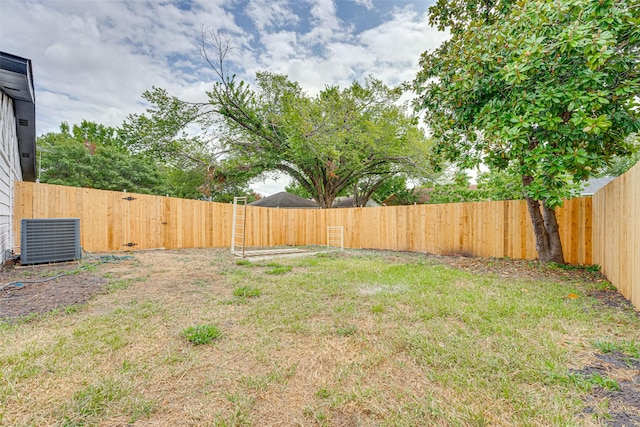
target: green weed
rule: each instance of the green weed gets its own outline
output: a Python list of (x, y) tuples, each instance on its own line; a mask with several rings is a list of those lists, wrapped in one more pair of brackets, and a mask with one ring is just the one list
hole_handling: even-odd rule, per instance
[(616, 380), (603, 376), (598, 373), (589, 374), (577, 373), (568, 373), (568, 380), (577, 386), (577, 387), (586, 391), (591, 391), (592, 388), (596, 386), (601, 388), (615, 391), (619, 391), (620, 389), (619, 385)]
[(385, 304), (380, 303), (372, 305), (371, 310), (372, 313), (375, 314), (379, 314), (384, 313), (385, 310), (384, 305)]
[(612, 284), (607, 280), (603, 280), (597, 283), (596, 289), (599, 291), (615, 291), (618, 289)]
[(273, 275), (279, 275), (287, 273), (292, 271), (293, 267), (291, 266), (286, 266), (283, 265), (272, 268), (271, 270), (268, 270), (264, 273), (268, 274)]
[(137, 283), (143, 283), (147, 281), (149, 277), (144, 276), (138, 277), (122, 279), (116, 280), (109, 282), (105, 288), (106, 292), (110, 292), (118, 290), (123, 290), (129, 288), (132, 284)]
[(72, 315), (78, 313), (86, 306), (82, 304), (73, 304), (75, 305), (66, 306), (64, 309), (64, 313), (67, 315)]
[(358, 330), (357, 326), (353, 325), (341, 325), (343, 326), (338, 326), (336, 329), (336, 334), (337, 334), (341, 336), (350, 336), (354, 335), (357, 331)]
[(330, 391), (325, 388), (320, 388), (322, 389), (317, 390), (315, 394), (316, 396), (320, 398), (325, 399), (329, 398), (331, 395)]
[(219, 330), (217, 326), (210, 324), (204, 325), (197, 325), (188, 327), (182, 331), (182, 336), (190, 342), (196, 345), (209, 344), (214, 340), (219, 339), (222, 335), (221, 331)]
[(155, 402), (134, 395), (131, 389), (121, 381), (110, 379), (106, 379), (89, 385), (73, 394), (70, 404), (63, 411), (67, 414), (63, 416), (62, 425), (69, 426), (82, 426), (99, 424), (99, 420), (114, 413), (128, 414), (129, 422), (133, 423), (142, 418), (148, 417), (156, 406)]
[(601, 266), (597, 264), (592, 264), (594, 265), (588, 265), (583, 267), (585, 271), (591, 272), (594, 273), (598, 272), (601, 270)]
[(78, 417), (82, 419), (99, 416), (107, 410), (110, 404), (121, 399), (127, 395), (127, 390), (118, 382), (110, 380), (106, 380), (88, 386), (81, 390), (74, 393), (72, 399), (73, 408)]
[(236, 297), (242, 298), (246, 298), (259, 297), (261, 294), (261, 290), (257, 288), (246, 285), (245, 286), (237, 287), (233, 290), (233, 295)]

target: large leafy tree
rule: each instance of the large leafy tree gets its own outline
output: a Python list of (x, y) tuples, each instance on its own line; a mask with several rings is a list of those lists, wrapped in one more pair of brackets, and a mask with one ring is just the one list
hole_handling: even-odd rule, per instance
[(295, 83), (280, 75), (262, 73), (257, 76), (258, 91), (241, 88), (232, 80), (218, 84), (210, 94), (212, 104), (238, 137), (229, 143), (236, 156), (256, 170), (275, 170), (288, 174), (323, 207), (330, 207), (335, 197), (343, 191), (354, 192), (359, 206), (363, 206), (380, 185), (386, 180), (403, 171), (426, 169), (425, 156), (427, 141), (415, 122), (397, 103), (400, 90), (390, 89), (377, 80), (369, 79), (362, 85), (356, 82), (347, 88), (327, 87), (316, 96), (309, 96)]
[(215, 132), (218, 128), (210, 116), (206, 104), (191, 104), (170, 96), (166, 90), (157, 87), (143, 93), (143, 97), (150, 105), (145, 114), (134, 114), (129, 116), (122, 126), (120, 134), (126, 146), (133, 152), (154, 158), (166, 166), (172, 190), (178, 197), (201, 198), (222, 202), (233, 200), (233, 196), (253, 195), (247, 184), (254, 175), (248, 169), (225, 157), (228, 153), (223, 142), (226, 137), (223, 132)]
[(116, 129), (92, 122), (84, 121), (80, 124), (71, 127), (66, 123), (61, 123), (60, 132), (51, 132), (39, 137), (37, 143), (40, 174), (39, 178), (41, 182), (54, 184), (120, 191), (124, 190), (149, 194), (165, 194), (169, 192), (166, 179), (162, 169), (155, 161), (147, 157), (130, 153), (125, 147)]
[[(300, 86), (283, 75), (264, 72), (257, 74), (254, 88), (227, 73), (227, 57), (230, 47), (229, 40), (219, 33), (213, 32), (210, 38), (203, 37), (203, 55), (218, 77), (208, 94), (209, 102), (198, 104), (184, 102), (157, 88), (144, 94), (152, 106), (148, 115), (131, 117), (130, 128), (139, 128), (142, 123), (157, 123), (171, 132), (161, 131), (166, 135), (175, 135), (196, 124), (213, 136), (220, 153), (221, 175), (259, 176), (268, 173), (285, 173), (323, 207), (330, 207), (335, 197), (342, 191), (356, 191), (359, 202), (363, 204), (384, 181), (401, 172), (426, 170), (426, 154), (427, 140), (417, 126), (417, 120), (398, 103), (402, 90), (390, 88), (371, 77), (362, 84), (357, 82), (346, 88), (329, 86), (314, 96), (307, 94)], [(162, 144), (171, 147), (172, 140)], [(152, 137), (152, 141), (164, 141)]]
[(499, 10), (494, 8), (489, 20), (480, 15), (464, 17), (455, 28), (451, 39), (434, 52), (425, 52), (420, 60), (422, 68), (414, 81), (415, 89), (420, 96), (418, 105), (437, 140), (436, 151), (465, 168), (474, 167), (483, 162), (495, 169), (513, 171), (521, 180), (536, 238), (536, 246), (540, 261), (564, 262), (554, 208), (561, 204), (571, 180), (585, 180), (607, 165), (612, 157), (629, 154), (630, 146), (624, 137), (640, 128), (637, 96), (640, 91), (639, 53), (640, 31), (640, 8), (627, 1), (599, 0), (538, 0), (514, 3)]

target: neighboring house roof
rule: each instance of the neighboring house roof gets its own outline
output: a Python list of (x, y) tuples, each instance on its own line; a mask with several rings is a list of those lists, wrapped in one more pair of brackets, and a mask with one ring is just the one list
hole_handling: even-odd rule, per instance
[(595, 194), (599, 190), (617, 177), (604, 177), (602, 178), (591, 178), (583, 184), (583, 188), (581, 192), (581, 196), (591, 196)]
[(280, 192), (275, 194), (258, 200), (249, 204), (250, 206), (254, 206), (278, 208), (319, 208), (319, 206), (316, 202), (285, 192)]
[[(355, 201), (353, 195), (348, 197), (336, 197), (332, 205), (333, 208), (347, 208), (354, 207), (354, 203)], [(377, 207), (381, 205), (371, 199), (369, 199), (364, 207)]]
[(16, 130), (21, 167), (24, 180), (35, 180), (36, 157), (35, 152), (36, 142), (35, 119), (35, 94), (32, 71), (31, 60), (0, 51), (0, 90), (10, 97), (13, 101), (16, 124)]

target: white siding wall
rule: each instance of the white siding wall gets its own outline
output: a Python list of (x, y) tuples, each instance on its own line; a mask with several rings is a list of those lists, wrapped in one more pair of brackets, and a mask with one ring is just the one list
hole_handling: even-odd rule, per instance
[(13, 248), (12, 218), (13, 214), (13, 184), (15, 180), (21, 180), (22, 177), (19, 160), (18, 145), (16, 133), (16, 123), (15, 119), (12, 99), (0, 91), (0, 206), (0, 263), (4, 262), (5, 258), (5, 250)]

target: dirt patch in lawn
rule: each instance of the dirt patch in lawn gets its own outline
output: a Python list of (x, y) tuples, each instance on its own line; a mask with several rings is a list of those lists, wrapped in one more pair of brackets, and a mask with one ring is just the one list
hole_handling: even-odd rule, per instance
[(61, 263), (31, 266), (23, 266), (7, 263), (0, 274), (0, 318), (11, 319), (49, 312), (55, 310), (84, 303), (97, 293), (101, 291), (107, 282), (105, 278), (88, 271), (76, 271), (83, 266), (78, 262)]
[[(614, 427), (640, 426), (640, 359), (633, 358), (618, 351), (603, 354), (595, 353), (591, 362), (581, 369), (570, 370), (574, 377), (586, 382), (600, 381), (603, 385), (594, 386), (591, 391), (584, 399), (585, 405), (584, 414), (590, 416), (599, 413), (602, 409), (603, 403), (606, 403), (606, 415), (605, 424)], [(610, 381), (605, 383), (605, 379)]]

